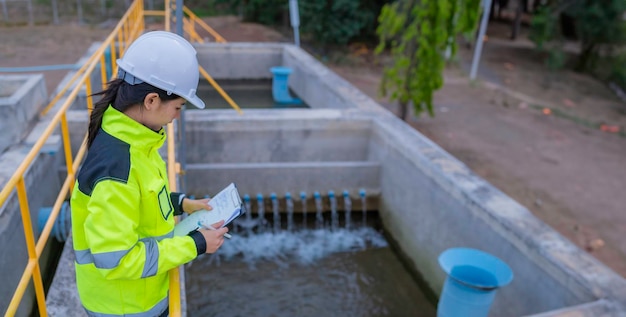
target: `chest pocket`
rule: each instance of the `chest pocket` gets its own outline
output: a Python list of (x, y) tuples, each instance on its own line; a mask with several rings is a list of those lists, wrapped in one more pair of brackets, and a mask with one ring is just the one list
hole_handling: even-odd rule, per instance
[(165, 234), (172, 230), (173, 222), (173, 212), (174, 212), (169, 193), (163, 181), (157, 181), (155, 180), (146, 187), (142, 199), (142, 209), (141, 207), (143, 228), (147, 236), (156, 236)]
[(164, 184), (161, 189), (159, 191), (157, 196), (158, 198), (158, 203), (161, 214), (163, 217), (163, 219), (167, 221), (169, 217), (172, 213), (173, 209), (169, 193), (167, 192), (166, 187)]

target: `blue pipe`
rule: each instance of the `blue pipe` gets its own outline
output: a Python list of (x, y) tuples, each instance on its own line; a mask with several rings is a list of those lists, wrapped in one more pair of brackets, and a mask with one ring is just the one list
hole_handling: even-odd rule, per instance
[[(62, 205), (59, 213), (54, 223), (51, 233), (51, 235), (55, 237), (57, 241), (61, 242), (65, 242), (67, 237), (71, 230), (71, 216), (69, 202), (65, 201)], [(52, 210), (52, 207), (43, 207), (39, 209), (38, 220), (38, 228), (40, 234), (43, 230)]]
[[(52, 65), (41, 65), (37, 66), (15, 67), (0, 67), (0, 73), (10, 73), (33, 72), (51, 71), (60, 70), (75, 70), (79, 69), (81, 65), (77, 64), (56, 64)], [(105, 69), (107, 78), (111, 78), (112, 73), (111, 52), (109, 47), (107, 47), (104, 52), (105, 62)]]
[(9, 73), (32, 72), (50, 71), (59, 70), (75, 70), (80, 68), (80, 65), (76, 64), (59, 64), (55, 65), (43, 65), (39, 66), (17, 67), (0, 67), (0, 73), (5, 73), (3, 72)]
[(281, 104), (301, 104), (302, 100), (298, 98), (295, 98), (290, 94), (288, 86), (288, 76), (293, 72), (292, 68), (279, 66), (270, 68), (270, 72), (272, 73), (272, 95), (275, 102)]
[(366, 192), (365, 189), (361, 189), (359, 192), (360, 197), (362, 197), (362, 198), (366, 196)]

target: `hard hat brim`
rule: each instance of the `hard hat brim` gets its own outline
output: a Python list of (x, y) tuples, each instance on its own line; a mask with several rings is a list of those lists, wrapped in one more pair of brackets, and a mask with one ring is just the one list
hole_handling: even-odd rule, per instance
[(205, 104), (200, 98), (195, 95), (190, 98), (188, 98), (182, 97), (197, 108), (202, 109), (206, 108), (205, 107)]

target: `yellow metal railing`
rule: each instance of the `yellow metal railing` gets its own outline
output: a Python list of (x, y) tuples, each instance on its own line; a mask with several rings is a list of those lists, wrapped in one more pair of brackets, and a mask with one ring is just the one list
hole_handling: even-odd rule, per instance
[[(208, 32), (215, 37), (217, 42), (226, 43), (226, 40), (201, 20), (190, 10), (183, 5), (183, 12), (191, 18), (183, 18), (183, 29), (187, 34), (192, 42), (197, 42), (202, 43), (204, 42), (195, 30), (195, 22), (200, 21), (200, 25)], [(168, 170), (168, 176), (171, 191), (177, 191), (176, 175), (180, 173), (180, 164), (176, 162), (175, 157), (176, 148), (174, 140), (175, 130), (173, 124), (170, 123), (167, 127), (167, 134), (172, 137), (168, 138), (167, 148), (168, 158), (167, 162)], [(171, 317), (181, 317), (180, 287), (181, 289), (179, 269), (172, 269), (169, 273), (170, 288), (169, 299), (169, 312)], [(206, 71), (202, 66), (199, 66), (199, 71), (228, 103), (233, 108), (239, 113), (242, 114), (240, 107), (232, 100)], [(170, 25), (169, 21), (172, 21), (171, 12), (174, 7), (170, 0), (165, 0), (165, 30), (170, 32)]]
[(233, 101), (230, 97), (217, 83), (202, 66), (199, 66), (199, 70), (201, 74), (216, 90), (227, 102), (233, 108), (240, 114), (242, 114), (243, 113), (239, 106)]
[[(15, 315), (29, 282), (33, 281), (38, 309), (40, 316), (47, 316), (45, 297), (39, 260), (63, 203), (71, 193), (75, 178), (75, 174), (86, 152), (85, 135), (81, 146), (73, 158), (67, 119), (67, 112), (76, 99), (80, 90), (85, 87), (88, 111), (93, 109), (92, 78), (100, 70), (99, 78), (104, 90), (108, 81), (106, 51), (110, 54), (110, 66), (111, 74), (115, 74), (117, 70), (116, 59), (123, 54), (133, 40), (137, 38), (144, 30), (144, 17), (149, 16), (165, 16), (165, 30), (170, 32), (170, 26), (172, 6), (169, 0), (165, 0), (165, 7), (164, 11), (144, 10), (143, 0), (135, 0), (120, 21), (102, 44), (66, 83), (59, 92), (41, 112), (42, 118), (66, 95), (65, 101), (61, 104), (40, 138), (33, 146), (15, 172), (0, 191), (0, 206), (5, 204), (12, 193), (16, 191), (23, 223), (25, 237), (28, 253), (28, 262), (4, 316)], [(36, 239), (33, 230), (27, 192), (24, 178), (26, 172), (40, 152), (43, 146), (60, 124), (67, 175), (59, 192), (48, 219), (38, 239)], [(171, 191), (177, 190), (176, 176), (180, 173), (180, 164), (176, 162), (175, 149), (174, 127), (171, 123), (167, 126), (168, 140), (168, 157), (167, 164)], [(227, 42), (216, 32), (185, 7), (185, 30), (192, 41), (203, 42), (195, 30), (197, 24), (211, 34), (219, 43)], [(181, 316), (180, 276), (177, 268), (170, 271), (170, 316), (175, 317)], [(231, 106), (240, 113), (242, 112), (238, 105), (233, 101), (204, 69), (200, 66), (199, 71)]]
[[(196, 31), (196, 24), (213, 36), (218, 43), (228, 43), (223, 37), (191, 11), (187, 6), (183, 6), (183, 13), (186, 15), (183, 19), (183, 29), (188, 34), (191, 42), (204, 43), (204, 40), (200, 37)], [(240, 108), (209, 74), (202, 66), (199, 66), (200, 73), (212, 86), (228, 104), (240, 114), (244, 113)]]
[(195, 30), (196, 28), (196, 24), (198, 25), (207, 32), (214, 38), (216, 42), (221, 43), (225, 43), (227, 42), (223, 37), (196, 15), (187, 7), (183, 5), (183, 12), (186, 16), (184, 20), (184, 26), (191, 31), (187, 31), (190, 36), (193, 36), (192, 39), (197, 42), (202, 43), (205, 41), (199, 36)]
[[(74, 157), (72, 155), (67, 117), (67, 112), (84, 85), (86, 91), (88, 108), (92, 109), (93, 101), (91, 94), (91, 76), (99, 62), (101, 72), (106, 73), (106, 67), (103, 56), (106, 48), (110, 46), (112, 55), (121, 55), (130, 42), (136, 38), (143, 30), (143, 7), (142, 1), (135, 1), (129, 8), (111, 34), (81, 68), (77, 71), (54, 99), (43, 109), (42, 114), (46, 114), (68, 91), (67, 99), (63, 102), (38, 141), (33, 146), (12, 176), (4, 185), (0, 193), (0, 205), (4, 205), (12, 193), (16, 191), (23, 223), (26, 245), (28, 252), (28, 262), (5, 313), (5, 317), (15, 315), (31, 278), (34, 286), (37, 304), (40, 316), (47, 316), (44, 291), (39, 260), (50, 235), (54, 223), (63, 203), (71, 192), (75, 178), (75, 173), (86, 151), (85, 141)], [(40, 152), (43, 146), (60, 124), (67, 174), (48, 219), (38, 239), (34, 236), (27, 193), (24, 179), (26, 172)], [(101, 75), (101, 79), (105, 79), (107, 75)]]
[[(217, 32), (196, 15), (187, 7), (183, 5), (183, 11), (184, 15), (183, 20), (183, 29), (188, 36), (191, 42), (204, 43), (204, 40), (199, 35), (196, 30), (196, 24), (207, 32), (219, 43), (227, 43), (227, 41)], [(240, 114), (243, 114), (243, 111), (210, 75), (202, 66), (199, 66), (200, 73), (212, 86), (228, 104)], [(168, 16), (172, 13), (167, 12), (168, 8), (172, 10), (176, 7), (172, 4), (168, 5), (169, 0), (166, 0), (166, 11), (165, 15)], [(169, 30), (169, 24), (166, 24), (166, 30)]]
[[(169, 271), (169, 281), (170, 285), (169, 290), (169, 316), (174, 317), (180, 317), (182, 312), (180, 300), (181, 300), (181, 292), (180, 275), (178, 267)], [(176, 150), (174, 134), (175, 136), (175, 131), (173, 123), (169, 123), (167, 126), (167, 135), (169, 136), (167, 139), (167, 164), (168, 178), (171, 191), (176, 191), (177, 187), (176, 174), (177, 174), (176, 167), (177, 165), (175, 156)], [(165, 8), (164, 12), (165, 20), (165, 31), (170, 31), (171, 11), (171, 0), (165, 0)], [(178, 222), (178, 217), (175, 217), (175, 222)]]

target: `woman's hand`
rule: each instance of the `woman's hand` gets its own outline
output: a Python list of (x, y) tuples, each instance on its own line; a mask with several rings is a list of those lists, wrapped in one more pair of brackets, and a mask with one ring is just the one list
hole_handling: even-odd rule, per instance
[(205, 229), (200, 229), (199, 232), (204, 236), (206, 243), (206, 249), (205, 253), (211, 254), (217, 251), (224, 241), (224, 234), (228, 232), (228, 228), (226, 227), (220, 228), (224, 224), (223, 220), (219, 222), (212, 225), (215, 230)]
[(196, 211), (204, 209), (207, 210), (212, 210), (212, 208), (208, 203), (210, 200), (210, 198), (198, 199), (198, 200), (185, 197), (183, 200), (182, 205), (183, 211), (189, 214), (191, 214), (195, 212)]

